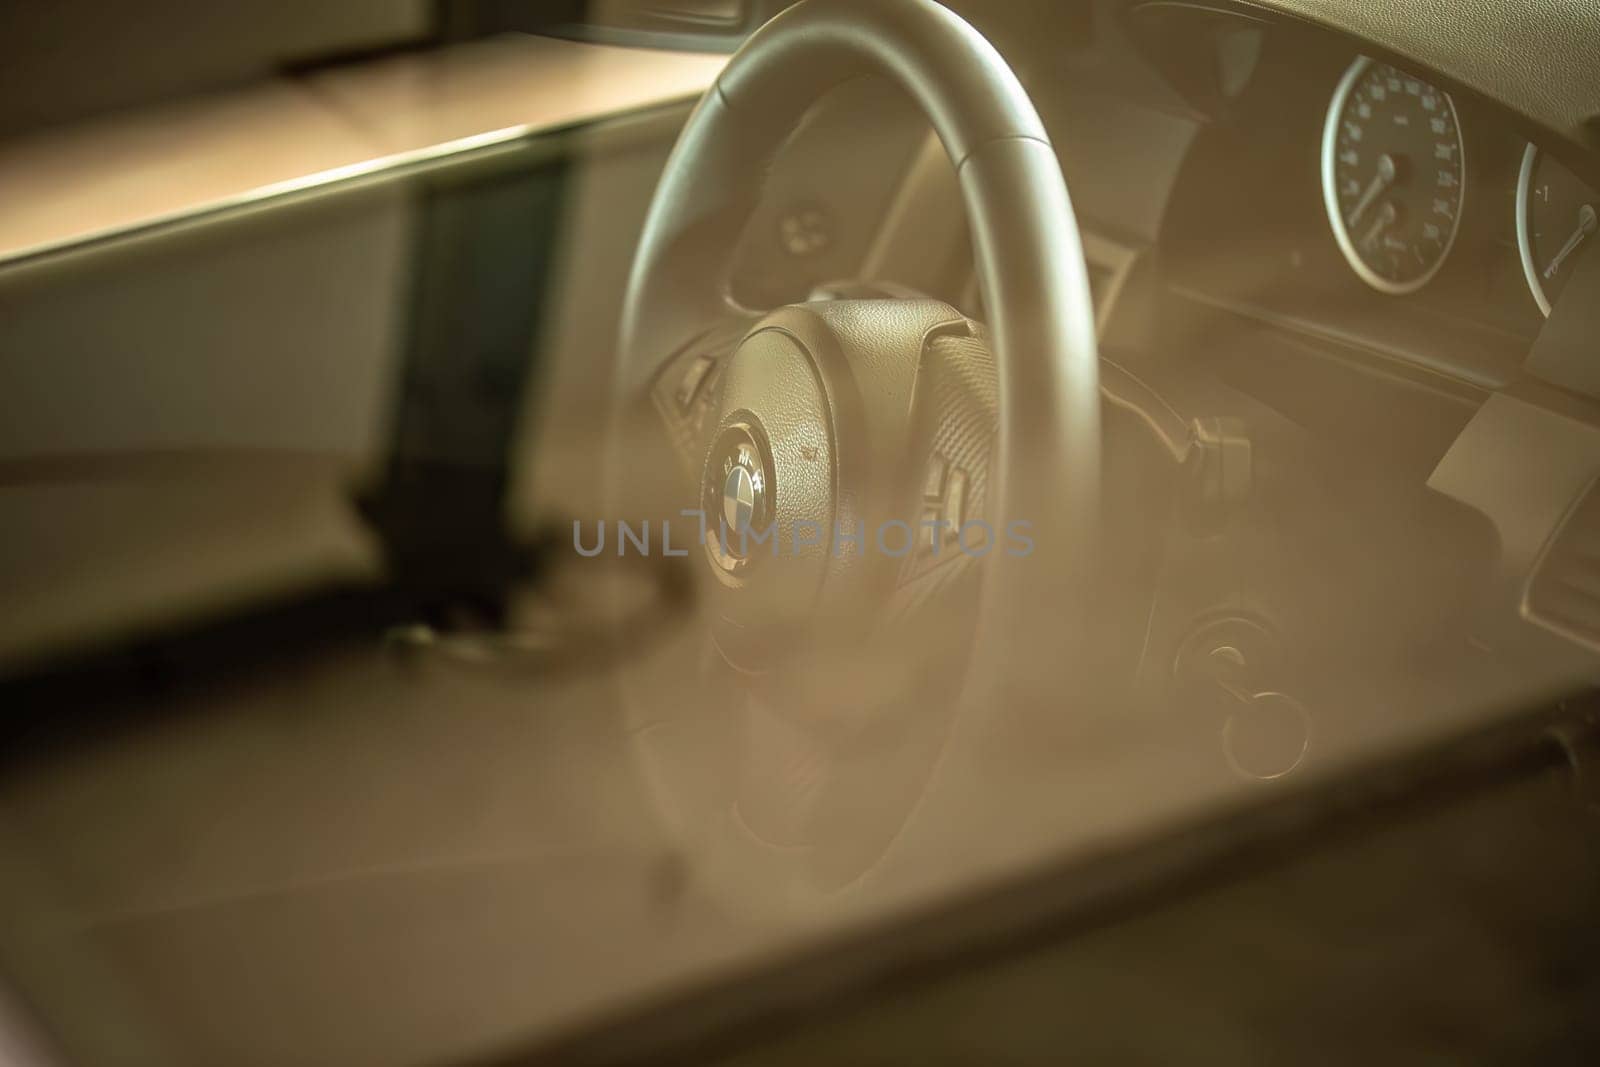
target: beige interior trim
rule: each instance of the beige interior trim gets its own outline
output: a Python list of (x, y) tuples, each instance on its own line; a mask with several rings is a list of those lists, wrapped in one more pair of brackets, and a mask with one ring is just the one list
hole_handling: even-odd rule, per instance
[(415, 55), (393, 57), (266, 82), (252, 88), (108, 118), (0, 145), (0, 201), (14, 209), (0, 213), (0, 266), (101, 240), (519, 138), (702, 93), (726, 63), (727, 56), (625, 48), (522, 35), (508, 35)]

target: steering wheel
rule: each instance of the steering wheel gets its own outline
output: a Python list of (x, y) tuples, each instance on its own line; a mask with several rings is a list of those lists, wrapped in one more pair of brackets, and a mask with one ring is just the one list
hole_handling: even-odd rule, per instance
[[(1086, 635), (1100, 495), (1099, 370), (1093, 312), (1079, 235), (1055, 149), (1022, 85), (996, 50), (964, 20), (932, 0), (804, 0), (767, 23), (738, 51), (687, 121), (654, 196), (630, 277), (619, 343), (622, 410), (647, 414), (688, 478), (642, 477), (651, 443), (633, 426), (614, 435), (613, 485), (626, 514), (651, 513), (674, 524), (673, 539), (688, 544), (715, 650), (710, 693), (672, 688), (658, 668), (633, 673), (629, 692), (634, 742), (652, 789), (683, 830), (729, 862), (774, 871), (776, 883), (826, 893), (857, 883), (889, 850), (933, 779), (962, 714), (1070, 715), (1062, 693), (1064, 655)], [(831, 88), (868, 74), (896, 82), (920, 107), (954, 165), (968, 218), (986, 327), (936, 299), (820, 299), (763, 313), (742, 308), (730, 297), (730, 262), (772, 160), (809, 108)], [(776, 539), (749, 544), (740, 530)]]

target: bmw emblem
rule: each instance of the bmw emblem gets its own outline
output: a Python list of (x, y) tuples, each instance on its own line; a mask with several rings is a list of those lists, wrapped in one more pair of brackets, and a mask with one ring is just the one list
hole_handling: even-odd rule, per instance
[(759, 543), (765, 543), (772, 522), (771, 481), (762, 434), (752, 423), (740, 421), (727, 426), (717, 437), (708, 457), (703, 493), (703, 506), (708, 532), (706, 548), (714, 563), (725, 571), (736, 572), (748, 564)]
[(753, 475), (745, 465), (736, 464), (728, 474), (725, 484), (723, 506), (724, 518), (731, 531), (749, 530), (754, 511), (756, 488), (761, 477), (759, 472)]

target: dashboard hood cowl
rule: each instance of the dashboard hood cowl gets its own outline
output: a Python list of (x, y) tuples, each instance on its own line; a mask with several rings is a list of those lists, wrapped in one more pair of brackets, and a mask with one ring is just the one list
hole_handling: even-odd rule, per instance
[(1398, 3), (1351, 3), (1347, 0), (1249, 0), (1240, 6), (1302, 19), (1357, 38), (1412, 64), (1431, 69), (1458, 86), (1496, 101), (1544, 132), (1588, 153), (1600, 152), (1600, 3), (1574, 3), (1569, 0), (1414, 0)]

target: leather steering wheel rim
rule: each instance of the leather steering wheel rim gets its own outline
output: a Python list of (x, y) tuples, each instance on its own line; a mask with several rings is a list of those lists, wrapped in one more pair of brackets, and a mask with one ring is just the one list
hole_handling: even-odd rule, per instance
[(967, 695), (990, 705), (1059, 710), (1063, 650), (1079, 647), (1088, 634), (1090, 589), (1099, 519), (1101, 448), (1098, 356), (1092, 303), (1078, 229), (1054, 146), (1025, 90), (998, 52), (964, 20), (932, 0), (803, 0), (763, 26), (740, 49), (692, 113), (669, 159), (648, 214), (629, 281), (619, 347), (619, 396), (624, 402), (644, 391), (670, 355), (732, 311), (728, 275), (731, 256), (755, 205), (764, 172), (808, 108), (832, 88), (860, 76), (884, 76), (902, 87), (926, 116), (955, 168), (969, 221), (979, 283), (997, 367), (999, 412), (991, 499), (997, 515), (1029, 524), (1038, 550), (1021, 559), (997, 553), (986, 562)]

